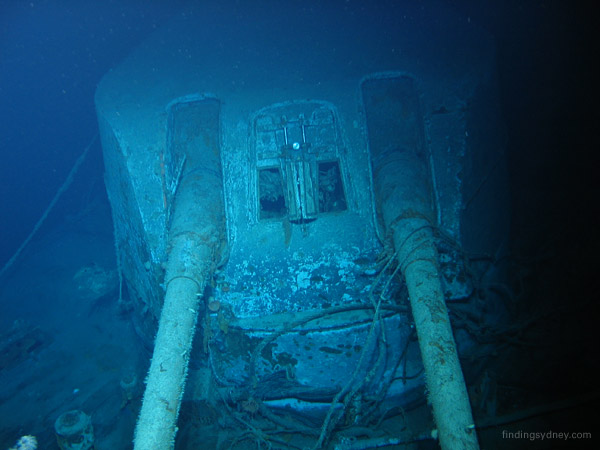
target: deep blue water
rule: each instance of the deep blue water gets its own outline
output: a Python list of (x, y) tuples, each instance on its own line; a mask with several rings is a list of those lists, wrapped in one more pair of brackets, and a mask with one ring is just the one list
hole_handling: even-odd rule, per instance
[[(8, 0), (0, 6), (0, 97), (2, 124), (0, 131), (1, 152), (4, 162), (1, 167), (2, 239), (0, 246), (0, 260), (6, 261), (33, 227), (64, 180), (74, 162), (96, 133), (97, 125), (94, 107), (94, 89), (104, 73), (119, 63), (133, 47), (176, 11), (177, 5), (166, 7), (156, 2), (131, 1), (127, 2), (98, 2), (54, 1), (24, 2)], [(102, 171), (97, 142), (94, 151), (96, 158), (89, 168), (91, 177), (101, 177)], [(68, 211), (68, 205), (58, 205), (55, 218)]]
[[(83, 233), (89, 246), (71, 243), (67, 250), (57, 250), (39, 257), (47, 263), (53, 257), (56, 264), (83, 264), (94, 259), (87, 254), (75, 255), (76, 251), (98, 253), (102, 248), (105, 264), (111, 264), (112, 248), (110, 214), (103, 186), (103, 166), (98, 134), (93, 92), (103, 75), (121, 62), (132, 49), (184, 7), (183, 2), (133, 1), (5, 1), (0, 2), (0, 268), (9, 260), (40, 219), (82, 151), (92, 142), (90, 154), (76, 175), (70, 188), (61, 198), (37, 234), (14, 265), (15, 272), (26, 270), (19, 263), (38, 254), (35, 246), (59, 236), (68, 240), (68, 232)], [(507, 128), (507, 144), (512, 203), (510, 244), (516, 263), (525, 265), (524, 290), (533, 294), (532, 303), (569, 304), (571, 297), (599, 296), (588, 287), (597, 268), (600, 191), (597, 179), (598, 123), (590, 119), (597, 108), (596, 80), (591, 68), (597, 57), (597, 49), (592, 48), (593, 28), (585, 7), (561, 1), (506, 2), (446, 1), (460, 13), (494, 35), (497, 43), (499, 78), (503, 118)], [(5, 326), (22, 316), (44, 314), (51, 308), (40, 295), (24, 301), (11, 290), (0, 297), (0, 325)], [(375, 8), (393, 18), (396, 2), (339, 1), (328, 2), (327, 12), (334, 15), (337, 7), (355, 8), (359, 18), (361, 9)], [(265, 14), (279, 14), (283, 22), (303, 2), (278, 2), (278, 8), (265, 8)], [(262, 3), (240, 1), (230, 7), (236, 14), (254, 16)], [(0, 416), (0, 445), (12, 445), (3, 434)], [(576, 384), (577, 376), (571, 372), (566, 385)], [(573, 335), (574, 342), (588, 339), (588, 334)], [(224, 30), (234, 40), (237, 30)], [(206, 5), (208, 22), (213, 6)], [(40, 262), (28, 266), (34, 271)], [(4, 276), (14, 276), (12, 268)]]
[[(0, 212), (2, 219), (2, 238), (0, 242), (0, 262), (6, 262), (29, 233), (66, 177), (73, 163), (95, 134), (97, 127), (93, 98), (96, 85), (105, 73), (120, 62), (146, 36), (183, 8), (178, 2), (114, 1), (99, 2), (49, 1), (24, 2), (7, 0), (0, 7), (0, 151), (2, 158), (0, 169)], [(498, 63), (505, 119), (509, 128), (514, 188), (515, 220), (529, 222), (535, 229), (539, 211), (557, 221), (555, 195), (563, 203), (560, 192), (565, 184), (570, 188), (583, 181), (577, 175), (586, 158), (573, 158), (566, 148), (573, 146), (584, 152), (591, 147), (585, 117), (593, 97), (587, 83), (592, 75), (589, 63), (590, 27), (586, 21), (584, 8), (568, 6), (561, 2), (494, 2), (484, 5), (471, 1), (449, 1), (457, 10), (494, 34), (497, 40), (499, 56)], [(97, 142), (91, 158), (90, 177), (101, 177), (100, 150)], [(240, 1), (237, 10), (252, 16), (257, 13), (255, 6)], [(366, 2), (339, 2), (345, 7), (355, 8), (359, 15)], [(283, 21), (293, 13), (293, 1), (279, 11)], [(68, 212), (70, 205), (58, 204), (53, 220)], [(378, 8), (393, 17), (393, 0)], [(235, 30), (224, 30), (228, 34), (235, 38)], [(529, 233), (524, 239), (536, 238)]]

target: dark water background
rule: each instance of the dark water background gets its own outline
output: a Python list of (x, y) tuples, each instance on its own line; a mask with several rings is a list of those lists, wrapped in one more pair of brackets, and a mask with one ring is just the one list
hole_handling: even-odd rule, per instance
[[(65, 1), (8, 1), (0, 3), (0, 152), (3, 162), (0, 167), (0, 209), (1, 224), (0, 261), (6, 262), (31, 230), (65, 179), (76, 159), (96, 133), (97, 127), (94, 105), (94, 94), (97, 83), (106, 72), (116, 65), (146, 36), (177, 11), (177, 2), (117, 1), (91, 2)], [(84, 191), (91, 188), (90, 182), (101, 182), (103, 171), (99, 144), (97, 141), (88, 165), (83, 169), (88, 172), (77, 179)], [(60, 219), (87, 199), (72, 195), (57, 206), (49, 221)]]
[[(66, 177), (74, 161), (95, 134), (97, 127), (93, 101), (95, 87), (103, 75), (157, 27), (181, 10), (182, 3), (134, 0), (94, 2), (76, 1), (4, 1), (0, 3), (0, 224), (0, 264), (5, 263), (29, 233)], [(512, 183), (514, 238), (529, 249), (554, 230), (556, 222), (579, 221), (595, 208), (591, 193), (596, 188), (590, 167), (596, 142), (589, 113), (594, 109), (593, 50), (593, 27), (583, 2), (545, 1), (478, 2), (467, 0), (447, 0), (462, 14), (494, 35), (497, 40), (499, 73), (505, 121), (508, 127)], [(96, 142), (84, 179), (88, 184), (79, 191), (90, 190), (90, 181), (101, 182), (102, 167), (99, 146)], [(70, 200), (59, 203), (48, 221), (57, 220), (87, 200), (73, 195)], [(253, 16), (260, 2), (240, 2), (236, 10)], [(283, 21), (299, 2), (278, 2)], [(338, 1), (340, 7), (369, 8), (374, 2)], [(376, 2), (393, 17), (395, 5), (403, 2)], [(236, 30), (223, 30), (234, 39)], [(207, 5), (207, 15), (213, 6)]]
[[(511, 185), (511, 246), (514, 259), (527, 262), (526, 288), (532, 303), (564, 301), (568, 305), (575, 298), (599, 298), (592, 284), (598, 267), (600, 202), (598, 163), (597, 79), (593, 70), (599, 53), (593, 45), (596, 24), (585, 2), (549, 1), (502, 1), (447, 0), (459, 13), (491, 33), (496, 38), (501, 101), (508, 137), (507, 145)], [(9, 260), (35, 225), (66, 178), (74, 162), (98, 132), (93, 93), (102, 76), (121, 61), (141, 41), (185, 7), (185, 3), (136, 0), (118, 1), (0, 1), (0, 268)], [(48, 217), (29, 247), (58, 229), (77, 228), (82, 212), (89, 208), (101, 210), (93, 223), (85, 223), (89, 233), (106, 236), (109, 247), (112, 227), (103, 184), (103, 164), (98, 139), (69, 189)], [(379, 8), (392, 18), (399, 1), (325, 1), (329, 15), (337, 8)], [(299, 6), (310, 7), (318, 2), (277, 1), (278, 9), (266, 8), (265, 14), (280, 14), (283, 21)], [(239, 1), (232, 11), (252, 18), (266, 2)], [(29, 306), (0, 303), (0, 313), (6, 317)], [(578, 367), (575, 362), (569, 382), (575, 384)], [(233, 40), (237, 30), (222, 30)], [(215, 6), (206, 1), (207, 18)], [(217, 2), (219, 10), (229, 7), (225, 2)], [(589, 319), (582, 319), (582, 326), (589, 324)], [(60, 252), (54, 257), (60, 262)]]

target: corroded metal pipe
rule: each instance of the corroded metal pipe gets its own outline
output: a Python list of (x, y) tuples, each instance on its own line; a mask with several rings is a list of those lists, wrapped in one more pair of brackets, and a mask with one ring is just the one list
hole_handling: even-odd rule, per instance
[(406, 281), (425, 371), (426, 384), (441, 447), (445, 450), (479, 449), (468, 396), (441, 285), (438, 264), (438, 256), (433, 237), (433, 229), (435, 224), (430, 175), (424, 144), (422, 118), (419, 108), (419, 100), (412, 81), (408, 76), (391, 80), (376, 80), (365, 86), (365, 90), (373, 96), (367, 98), (367, 120), (372, 163), (373, 177), (378, 214), (383, 223), (387, 237), (393, 242), (399, 263)]
[(398, 260), (407, 285), (425, 371), (426, 383), (441, 446), (443, 450), (479, 449), (469, 401), (441, 285), (438, 267), (438, 258), (432, 231), (433, 217), (426, 166), (419, 156), (407, 149), (395, 149), (386, 155), (380, 154), (374, 169), (374, 180), (381, 213), (388, 234), (392, 237)]
[[(225, 226), (220, 156), (218, 150), (194, 146), (187, 135), (186, 167), (182, 174), (176, 197), (169, 237), (168, 259), (165, 278), (166, 292), (142, 406), (135, 433), (134, 450), (165, 450), (173, 448), (177, 427), (177, 420), (185, 385), (191, 348), (199, 312), (205, 307), (199, 300), (220, 259), (225, 242)], [(198, 127), (197, 123), (193, 121), (189, 125)]]

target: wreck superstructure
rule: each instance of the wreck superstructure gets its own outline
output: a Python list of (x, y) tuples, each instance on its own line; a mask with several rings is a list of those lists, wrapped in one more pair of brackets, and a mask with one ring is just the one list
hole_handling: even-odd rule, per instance
[[(189, 326), (193, 337), (198, 322), (195, 350), (181, 349), (181, 378), (191, 366), (186, 397), (208, 403), (215, 398), (211, 390), (226, 389), (231, 402), (258, 402), (272, 409), (321, 410), (331, 422), (331, 406), (350, 393), (393, 404), (422, 394), (423, 376), (406, 379), (400, 373), (419, 373), (422, 368), (405, 286), (397, 275), (407, 270), (406, 261), (420, 251), (418, 244), (397, 264), (392, 264), (404, 244), (429, 227), (447, 239), (435, 241), (442, 293), (447, 301), (469, 297), (473, 287), (462, 263), (462, 252), (497, 253), (506, 235), (504, 159), (495, 93), (493, 44), (490, 38), (461, 17), (438, 7), (408, 11), (393, 24), (361, 31), (352, 17), (319, 18), (319, 25), (304, 30), (295, 23), (283, 23), (260, 16), (223, 14), (219, 23), (205, 23), (200, 14), (184, 13), (152, 36), (104, 78), (97, 91), (96, 99), (106, 171), (106, 185), (113, 211), (116, 245), (137, 332), (151, 349), (168, 287), (174, 281), (191, 284)], [(422, 221), (425, 225), (413, 225), (400, 241), (396, 232), (405, 219)], [(405, 194), (396, 184), (424, 185)], [(193, 262), (197, 245), (204, 248), (200, 263)], [(177, 419), (181, 397), (177, 404), (167, 405)]]

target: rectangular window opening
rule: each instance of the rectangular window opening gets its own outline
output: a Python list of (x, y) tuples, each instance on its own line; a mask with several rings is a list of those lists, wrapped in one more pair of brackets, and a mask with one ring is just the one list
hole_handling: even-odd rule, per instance
[(345, 211), (347, 207), (342, 179), (338, 161), (332, 161), (328, 162), (319, 162), (319, 212), (323, 213)]
[(259, 169), (259, 197), (260, 219), (280, 218), (286, 215), (286, 208), (283, 190), (283, 182), (281, 172), (278, 168)]

